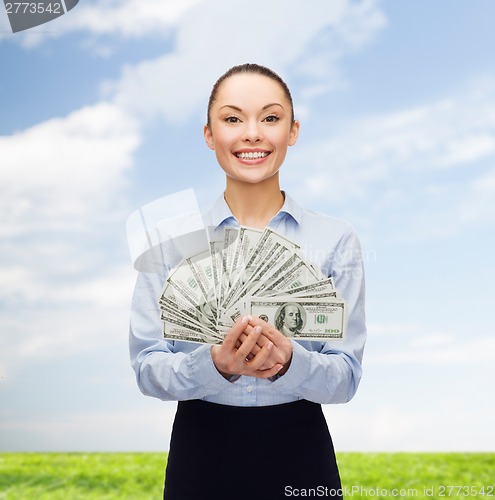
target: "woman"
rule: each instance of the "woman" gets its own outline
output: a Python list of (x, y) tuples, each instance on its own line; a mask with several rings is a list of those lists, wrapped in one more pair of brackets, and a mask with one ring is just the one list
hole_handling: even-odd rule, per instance
[(214, 85), (208, 105), (208, 121), (204, 128), (204, 137), (226, 175), (226, 190), (204, 218), (207, 225), (219, 228), (242, 225), (261, 229), (268, 226), (298, 244), (306, 258), (328, 276), (333, 276), (336, 288), (349, 305), (348, 335), (344, 342), (292, 341), (260, 318), (242, 317), (227, 334), (222, 344), (213, 346), (166, 340), (162, 338), (157, 301), (169, 268), (164, 263), (163, 275), (141, 273), (138, 278), (132, 308), (130, 340), (131, 357), (139, 386), (143, 393), (165, 400), (179, 400), (170, 447), (164, 494), (165, 500), (242, 499), (270, 500), (298, 495), (341, 498), (339, 475), (331, 439), (321, 408), (321, 403), (341, 403), (349, 401), (355, 393), (361, 376), (361, 363), (366, 334), (364, 318), (364, 280), (359, 242), (353, 228), (343, 221), (301, 208), (279, 186), (279, 172), (289, 147), (297, 142), (300, 125), (294, 118), (292, 99), (286, 84), (270, 69), (254, 64), (246, 64), (229, 69)]

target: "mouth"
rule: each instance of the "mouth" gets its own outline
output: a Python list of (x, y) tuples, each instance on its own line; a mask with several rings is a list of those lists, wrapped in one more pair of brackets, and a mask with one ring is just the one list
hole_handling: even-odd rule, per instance
[(268, 156), (271, 153), (268, 151), (238, 151), (240, 152), (235, 152), (234, 155), (238, 158), (242, 160), (257, 160), (262, 159)]

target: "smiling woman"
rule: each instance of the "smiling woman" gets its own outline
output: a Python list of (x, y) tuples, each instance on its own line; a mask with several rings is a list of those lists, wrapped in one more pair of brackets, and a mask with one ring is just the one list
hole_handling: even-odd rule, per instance
[[(230, 70), (227, 77), (222, 77), (214, 88), (208, 109), (208, 123), (204, 128), (205, 139), (209, 148), (215, 151), (217, 160), (227, 177), (226, 201), (237, 216), (240, 224), (255, 227), (265, 227), (271, 218), (281, 206), (283, 202), (279, 186), (279, 170), (285, 158), (288, 146), (296, 144), (299, 131), (299, 122), (293, 119), (293, 108), (290, 93), (286, 85), (280, 83), (279, 77), (273, 78), (267, 75), (267, 71), (256, 65), (244, 65)], [(255, 199), (258, 204), (262, 199), (270, 204), (256, 209), (251, 204)], [(245, 206), (251, 205), (247, 213), (241, 207), (241, 203)], [(250, 204), (244, 205), (247, 196), (252, 199)], [(275, 198), (268, 193), (278, 193)]]
[(297, 143), (300, 124), (294, 118), (291, 94), (280, 77), (267, 68), (252, 64), (245, 64), (231, 69), (218, 80), (211, 94), (204, 134), (205, 140), (226, 175), (226, 189), (211, 210), (204, 214), (205, 223), (216, 230), (243, 225), (258, 228), (269, 227), (303, 248), (315, 267), (334, 279), (336, 285), (349, 307), (348, 333), (344, 342), (296, 341), (288, 337), (298, 331), (305, 318), (297, 307), (287, 305), (274, 326), (257, 317), (247, 316), (240, 318), (227, 333), (221, 345), (192, 345), (186, 342), (165, 340), (162, 335), (157, 302), (170, 265), (164, 261), (162, 274), (139, 274), (133, 301), (130, 343), (131, 355), (139, 386), (143, 393), (162, 399), (179, 401), (171, 439), (164, 494), (165, 500), (206, 499), (284, 499), (287, 484), (299, 488), (324, 488), (332, 493), (328, 497), (341, 498), (341, 485), (332, 442), (320, 404), (348, 402), (355, 394), (361, 375), (361, 364), (366, 334), (364, 318), (364, 287), (360, 246), (354, 230), (345, 222), (301, 208), (280, 187), (280, 171), (289, 147)]

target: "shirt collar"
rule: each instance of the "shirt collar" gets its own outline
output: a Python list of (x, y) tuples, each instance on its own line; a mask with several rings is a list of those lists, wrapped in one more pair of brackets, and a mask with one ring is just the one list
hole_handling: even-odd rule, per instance
[[(209, 211), (208, 216), (209, 222), (212, 226), (217, 227), (221, 225), (227, 225), (236, 224), (237, 222), (225, 200), (223, 193), (217, 199)], [(293, 219), (297, 224), (301, 224), (302, 212), (301, 207), (287, 193), (283, 191), (284, 197), (285, 198), (284, 203), (279, 212), (273, 217), (272, 221), (283, 219), (289, 217)]]

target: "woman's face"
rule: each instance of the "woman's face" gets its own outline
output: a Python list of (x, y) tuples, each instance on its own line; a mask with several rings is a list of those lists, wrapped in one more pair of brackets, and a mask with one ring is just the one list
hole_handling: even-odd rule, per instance
[(215, 151), (218, 162), (228, 177), (233, 180), (253, 184), (261, 182), (277, 174), (285, 158), (288, 147), (296, 143), (299, 130), (299, 122), (292, 122), (292, 111), (291, 106), (281, 86), (271, 78), (257, 74), (245, 73), (231, 76), (222, 82), (210, 111), (210, 125), (205, 127), (205, 139), (210, 149)]

